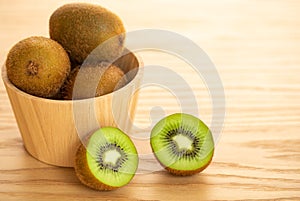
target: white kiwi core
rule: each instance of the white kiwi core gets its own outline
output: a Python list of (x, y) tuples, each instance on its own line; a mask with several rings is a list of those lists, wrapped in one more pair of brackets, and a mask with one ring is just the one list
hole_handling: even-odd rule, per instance
[(121, 154), (115, 149), (111, 150), (109, 150), (104, 153), (104, 161), (107, 165), (108, 164), (116, 165), (118, 160), (121, 156)]
[(179, 135), (175, 135), (172, 139), (176, 144), (179, 150), (192, 150), (192, 144), (193, 142), (189, 137), (182, 134), (177, 134)]

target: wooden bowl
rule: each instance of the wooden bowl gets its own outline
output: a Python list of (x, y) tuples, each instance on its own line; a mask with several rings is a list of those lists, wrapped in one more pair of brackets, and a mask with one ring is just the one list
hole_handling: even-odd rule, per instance
[(128, 84), (112, 93), (99, 97), (81, 100), (54, 100), (32, 96), (18, 89), (8, 80), (5, 65), (2, 69), (2, 76), (13, 110), (26, 150), (34, 157), (39, 160), (46, 163), (58, 166), (69, 167), (73, 167), (74, 161), (74, 155), (81, 139), (94, 130), (103, 126), (117, 126), (126, 133), (130, 132), (131, 124), (135, 111), (138, 95), (138, 90), (142, 76), (142, 62), (132, 53), (128, 53), (115, 62), (125, 72), (132, 71), (127, 76), (130, 80)]

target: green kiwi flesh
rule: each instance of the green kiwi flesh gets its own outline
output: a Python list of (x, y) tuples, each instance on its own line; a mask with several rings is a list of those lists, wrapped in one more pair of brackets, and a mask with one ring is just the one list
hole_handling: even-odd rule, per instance
[[(85, 59), (93, 52), (93, 56), (100, 61), (112, 61), (122, 53), (124, 47), (125, 35), (125, 29), (121, 20), (119, 17), (110, 11), (96, 4), (82, 3), (72, 3), (64, 5), (59, 8), (51, 15), (49, 23), (50, 37), (60, 43), (66, 50), (68, 52), (73, 63), (82, 64)], [(98, 46), (97, 51), (93, 51)]]
[(198, 173), (205, 169), (210, 163), (212, 159), (214, 151), (214, 143), (212, 134), (208, 127), (199, 119), (189, 114), (178, 113), (166, 117), (159, 121), (154, 127), (151, 132), (151, 136), (150, 143), (155, 156), (162, 165), (172, 174), (184, 176)]
[(138, 166), (138, 156), (137, 151), (132, 141), (127, 135), (117, 128), (111, 127), (102, 127), (91, 135), (88, 140), (86, 148), (82, 143), (79, 147), (76, 153), (75, 162), (75, 169), (78, 179), (85, 185), (93, 189), (100, 190), (111, 190), (119, 188), (129, 183), (134, 176)]
[(50, 98), (56, 95), (59, 91), (71, 69), (68, 55), (61, 45), (55, 41), (45, 37), (39, 36), (34, 36), (22, 40), (12, 47), (8, 54), (6, 62), (6, 67), (8, 79), (18, 88), (29, 94), (41, 97)]

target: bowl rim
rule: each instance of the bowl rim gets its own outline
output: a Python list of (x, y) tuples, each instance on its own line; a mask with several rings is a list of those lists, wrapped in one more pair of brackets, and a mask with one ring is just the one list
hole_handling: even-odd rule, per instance
[(60, 100), (48, 98), (41, 97), (29, 94), (16, 87), (8, 78), (6, 68), (6, 61), (2, 66), (1, 73), (2, 79), (6, 87), (8, 87), (20, 95), (29, 99), (40, 101), (58, 103), (65, 104), (69, 104), (75, 102), (80, 102), (87, 101), (104, 99), (108, 97), (108, 96), (112, 96), (116, 93), (118, 93), (122, 91), (120, 90), (124, 90), (135, 83), (134, 81), (138, 79), (141, 79), (143, 74), (143, 70), (144, 64), (140, 56), (136, 53), (131, 52), (135, 57), (137, 59), (139, 66), (138, 64), (137, 72), (131, 80), (124, 86), (110, 93), (96, 97), (74, 100)]

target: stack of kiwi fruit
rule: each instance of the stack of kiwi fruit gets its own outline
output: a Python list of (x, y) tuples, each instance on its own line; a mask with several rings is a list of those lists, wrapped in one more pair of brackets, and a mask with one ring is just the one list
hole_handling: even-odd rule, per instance
[[(73, 94), (75, 80), (78, 79), (78, 72), (82, 71), (86, 81), (99, 79), (94, 93), (86, 93), (90, 87), (88, 83), (82, 83), (81, 90), (77, 91), (76, 98), (81, 99), (104, 95), (124, 86), (127, 82), (125, 72), (111, 63), (122, 54), (124, 49), (125, 31), (123, 24), (119, 17), (110, 11), (98, 5), (83, 3), (74, 3), (64, 5), (56, 10), (50, 17), (50, 38), (39, 36), (30, 37), (19, 42), (10, 50), (6, 62), (7, 78), (19, 89), (29, 94), (44, 98), (69, 100), (74, 99)], [(113, 190), (128, 184), (134, 176), (138, 168), (138, 153), (130, 137), (118, 128), (112, 127), (103, 127), (89, 134), (85, 141), (80, 144), (76, 152), (74, 169), (78, 178), (84, 185), (97, 190)], [(191, 175), (201, 172), (210, 164), (214, 151), (214, 144), (212, 134), (208, 127), (199, 119), (189, 114), (177, 113), (164, 118), (155, 125), (151, 132), (150, 142), (154, 155), (162, 166), (170, 173), (182, 176)]]
[[(124, 86), (127, 82), (126, 75), (119, 67), (112, 64), (122, 53), (124, 49), (125, 37), (125, 28), (120, 18), (110, 11), (98, 5), (83, 3), (67, 4), (57, 9), (51, 16), (49, 22), (49, 26), (50, 38), (39, 36), (33, 36), (25, 39), (19, 42), (9, 51), (6, 62), (6, 67), (8, 79), (18, 88), (29, 94), (45, 98), (66, 100), (75, 99), (81, 99), (95, 97), (107, 94)], [(82, 68), (89, 79), (80, 80), (78, 89), (78, 96), (73, 97), (74, 82), (78, 71)], [(85, 83), (91, 80), (98, 80), (98, 85), (93, 93), (89, 93), (89, 84)]]

